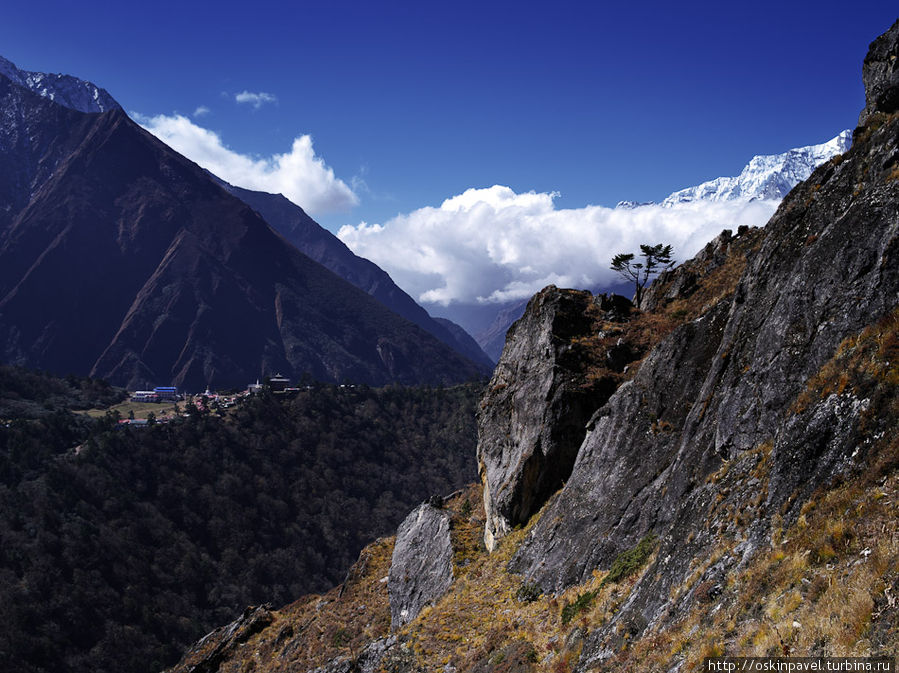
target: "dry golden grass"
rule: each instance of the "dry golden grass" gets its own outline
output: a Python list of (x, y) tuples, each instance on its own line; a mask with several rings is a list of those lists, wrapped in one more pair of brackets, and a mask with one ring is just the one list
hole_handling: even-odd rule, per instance
[(664, 308), (664, 313), (673, 320), (682, 323), (695, 319), (701, 315), (723, 299), (732, 295), (747, 264), (746, 253), (741, 250), (734, 250), (728, 257), (724, 264), (716, 268), (699, 280), (697, 290), (688, 297), (674, 300)]
[[(899, 478), (895, 474), (882, 485), (865, 489), (843, 486), (822, 495), (820, 502), (805, 514), (806, 520), (787, 529), (783, 545), (773, 545), (765, 552), (759, 552), (744, 570), (730, 577), (726, 590), (714, 603), (698, 600), (683, 620), (644, 635), (632, 647), (617, 654), (603, 671), (666, 670), (681, 659), (685, 670), (701, 671), (704, 656), (871, 656), (895, 651), (899, 637), (894, 624), (872, 640), (873, 625), (890, 614), (890, 587), (899, 575), (899, 530), (894, 502), (899, 495)], [(811, 561), (812, 550), (817, 544), (818, 529), (842, 540), (831, 562), (821, 565)], [(855, 511), (855, 534), (846, 542), (844, 519), (847, 507)]]
[[(640, 576), (640, 571), (651, 563), (652, 557), (644, 560), (640, 570), (616, 583), (603, 583), (607, 573), (596, 570), (588, 581), (556, 595), (528, 595), (528, 591), (520, 591), (526, 583), (524, 579), (507, 571), (506, 564), (539, 517), (538, 512), (527, 526), (506, 536), (493, 554), (487, 554), (481, 545), (476, 556), (464, 553), (470, 561), (464, 574), (457, 578), (450, 590), (436, 605), (424, 609), (419, 617), (401, 631), (400, 636), (408, 639), (419, 665), (425, 670), (438, 670), (447, 663), (461, 671), (468, 670), (480, 662), (501, 658), (505, 647), (533, 648), (531, 663), (535, 671), (565, 670), (577, 661), (578, 647), (566, 650), (564, 646), (565, 635), (577, 628), (589, 631), (608, 621), (619, 608)], [(472, 534), (482, 535), (484, 522), (474, 517), (453, 526), (459, 539), (468, 539)], [(563, 623), (562, 615), (564, 608), (586, 594), (593, 594), (593, 599), (575, 613), (568, 623)], [(470, 525), (475, 526), (473, 531), (462, 531)], [(551, 654), (551, 663), (542, 663)]]

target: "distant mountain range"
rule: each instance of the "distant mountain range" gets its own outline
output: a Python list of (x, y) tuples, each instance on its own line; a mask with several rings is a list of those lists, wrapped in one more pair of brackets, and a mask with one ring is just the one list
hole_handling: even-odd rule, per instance
[[(794, 186), (808, 178), (815, 168), (832, 157), (847, 151), (851, 145), (852, 135), (851, 130), (844, 130), (832, 139), (824, 143), (792, 149), (780, 154), (754, 156), (737, 177), (720, 177), (695, 186), (676, 191), (663, 200), (660, 205), (668, 207), (678, 204), (696, 201), (710, 201), (757, 200), (761, 199), (782, 200)], [(618, 208), (632, 208), (654, 204), (623, 201), (618, 203)]]
[(61, 373), (91, 374), (130, 387), (170, 383), (189, 388), (238, 386), (277, 371), (296, 379), (304, 375), (323, 381), (449, 383), (482, 375), (485, 369), (304, 254), (273, 230), (258, 212), (227, 191), (207, 173), (136, 125), (104, 90), (74, 77), (21, 71), (4, 59), (0, 65), (0, 306), (0, 360)]
[(20, 70), (11, 62), (0, 56), (0, 74), (12, 82), (65, 107), (87, 113), (100, 113), (120, 108), (119, 104), (103, 89), (90, 82), (69, 75), (44, 73)]

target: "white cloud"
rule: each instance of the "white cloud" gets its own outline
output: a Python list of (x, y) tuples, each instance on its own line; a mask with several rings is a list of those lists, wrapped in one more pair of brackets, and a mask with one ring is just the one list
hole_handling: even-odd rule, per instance
[(326, 165), (321, 157), (315, 155), (311, 135), (296, 137), (289, 152), (261, 158), (256, 158), (241, 154), (227, 147), (217, 133), (199, 126), (184, 116), (175, 114), (150, 117), (134, 115), (141, 125), (174, 149), (229, 183), (245, 188), (275, 193), (280, 193), (312, 214), (346, 210), (358, 204), (357, 196), (348, 185), (335, 176), (333, 169)]
[(354, 251), (384, 267), (399, 285), (423, 302), (440, 304), (498, 302), (526, 298), (549, 283), (569, 287), (588, 287), (610, 285), (620, 280), (609, 268), (611, 257), (618, 252), (639, 251), (639, 243), (671, 243), (679, 261), (691, 257), (724, 228), (736, 229), (740, 225), (762, 226), (775, 211), (778, 201), (695, 202), (669, 207), (653, 205), (629, 209), (615, 209), (593, 206), (576, 209), (556, 209), (553, 202), (557, 193), (516, 193), (508, 187), (498, 185), (484, 189), (470, 189), (445, 201), (438, 207), (426, 207), (379, 224), (344, 225), (337, 236)]
[(275, 95), (263, 92), (254, 93), (245, 90), (235, 95), (235, 101), (240, 104), (251, 104), (255, 109), (259, 109), (263, 104), (277, 102), (277, 98)]
[(207, 115), (212, 111), (207, 106), (201, 105), (195, 109), (192, 116), (196, 118)]

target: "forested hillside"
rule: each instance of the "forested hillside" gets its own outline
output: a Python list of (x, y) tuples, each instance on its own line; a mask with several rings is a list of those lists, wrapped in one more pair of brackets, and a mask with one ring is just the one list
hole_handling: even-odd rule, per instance
[(65, 378), (59, 378), (14, 366), (0, 365), (0, 419), (23, 418), (34, 418), (47, 415), (58, 409), (84, 410), (96, 407), (106, 407), (122, 400), (127, 396), (123, 389), (110, 386), (105, 380), (83, 377), (69, 376)]
[(475, 405), (479, 387), (370, 389), (329, 386), (302, 391), (294, 400), (279, 401), (268, 394), (250, 398), (223, 418), (194, 410), (181, 422), (138, 429), (118, 429), (113, 414), (95, 423), (61, 409), (35, 420), (14, 420), (0, 427), (0, 656), (4, 671), (156, 671), (175, 662), (183, 648), (214, 626), (232, 619), (247, 605), (268, 601), (278, 605), (338, 582), (365, 543), (393, 529), (412, 506), (434, 494), (447, 493), (474, 479)]

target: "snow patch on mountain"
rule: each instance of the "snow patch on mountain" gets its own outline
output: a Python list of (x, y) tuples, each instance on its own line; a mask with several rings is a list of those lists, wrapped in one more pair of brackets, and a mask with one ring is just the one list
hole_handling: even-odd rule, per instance
[(13, 82), (30, 90), (39, 95), (66, 107), (87, 113), (99, 113), (121, 107), (104, 89), (98, 87), (92, 83), (69, 75), (44, 73), (21, 70), (8, 60), (0, 56), (0, 74), (8, 78)]
[(782, 154), (754, 156), (738, 177), (720, 177), (696, 186), (676, 191), (663, 200), (661, 205), (668, 207), (678, 204), (696, 201), (767, 200), (781, 200), (798, 183), (808, 178), (815, 168), (832, 157), (848, 150), (851, 144), (852, 132), (846, 129), (829, 141), (821, 144), (792, 149)]

